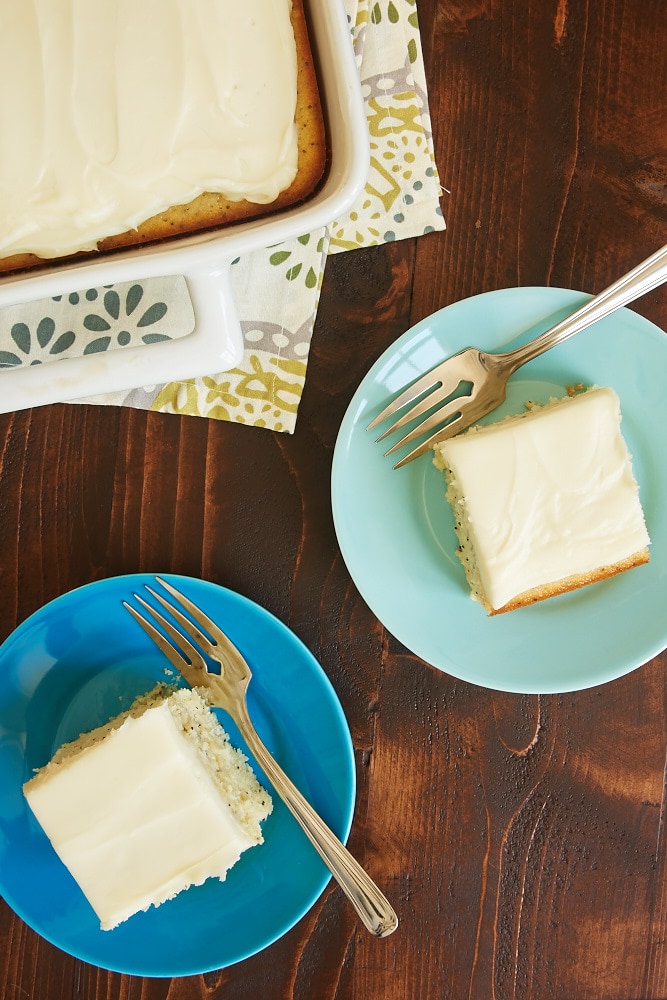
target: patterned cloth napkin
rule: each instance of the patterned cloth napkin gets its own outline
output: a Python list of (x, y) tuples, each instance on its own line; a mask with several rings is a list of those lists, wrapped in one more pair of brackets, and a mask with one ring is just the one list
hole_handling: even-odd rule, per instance
[[(241, 257), (232, 266), (232, 284), (246, 349), (240, 367), (220, 374), (79, 399), (74, 402), (120, 405), (238, 422), (293, 433), (306, 374), (308, 355), (327, 256), (446, 228), (440, 205), (441, 190), (434, 160), (425, 79), (415, 0), (345, 0), (366, 109), (371, 143), (370, 171), (363, 194), (346, 216), (317, 231)], [(0, 313), (0, 367), (28, 364), (186, 335), (192, 331), (194, 319), (184, 280), (151, 279), (98, 289), (89, 289), (68, 297), (4, 309)]]

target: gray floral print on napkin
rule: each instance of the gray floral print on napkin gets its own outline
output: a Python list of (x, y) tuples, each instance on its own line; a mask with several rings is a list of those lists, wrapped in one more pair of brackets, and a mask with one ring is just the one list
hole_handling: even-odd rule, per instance
[(195, 325), (193, 309), (185, 280), (181, 275), (105, 286), (0, 309), (0, 368), (11, 368), (42, 363), (174, 339), (191, 334)]

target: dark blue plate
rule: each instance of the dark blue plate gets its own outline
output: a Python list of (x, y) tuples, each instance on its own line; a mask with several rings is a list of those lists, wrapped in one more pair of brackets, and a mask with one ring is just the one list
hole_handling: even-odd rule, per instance
[[(107, 721), (129, 706), (135, 696), (172, 677), (171, 666), (120, 603), (155, 578), (143, 573), (98, 581), (61, 596), (31, 616), (0, 646), (0, 893), (30, 927), (69, 954), (106, 969), (139, 976), (168, 977), (192, 975), (231, 965), (262, 950), (289, 930), (314, 904), (330, 879), (329, 872), (281, 800), (272, 792), (274, 811), (263, 825), (265, 844), (246, 852), (224, 882), (211, 879), (159, 907), (136, 915), (112, 931), (101, 931), (97, 917), (28, 809), (21, 786), (66, 741)], [(350, 831), (355, 799), (355, 763), (350, 734), (340, 703), (322, 668), (301, 641), (269, 612), (234, 592), (205, 581), (169, 575), (169, 580), (219, 623), (248, 660), (253, 674), (248, 695), (249, 712), (263, 741), (286, 772), (343, 842)], [(248, 751), (230, 719), (218, 713), (234, 744)], [(258, 779), (272, 789), (250, 756)]]

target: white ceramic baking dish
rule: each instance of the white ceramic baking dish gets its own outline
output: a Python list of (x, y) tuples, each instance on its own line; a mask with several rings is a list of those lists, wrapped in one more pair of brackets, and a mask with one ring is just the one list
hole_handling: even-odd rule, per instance
[(230, 264), (239, 255), (308, 233), (344, 215), (363, 189), (369, 168), (369, 143), (364, 107), (343, 0), (314, 0), (307, 4), (330, 142), (330, 163), (325, 181), (318, 193), (304, 204), (263, 220), (256, 220), (213, 233), (201, 234), (154, 247), (136, 248), (114, 255), (66, 265), (53, 265), (37, 273), (0, 278), (0, 308), (124, 281), (171, 275), (185, 275), (194, 310), (195, 330), (181, 339), (0, 371), (0, 413), (81, 397), (221, 372), (238, 365), (243, 353), (243, 341), (230, 286)]

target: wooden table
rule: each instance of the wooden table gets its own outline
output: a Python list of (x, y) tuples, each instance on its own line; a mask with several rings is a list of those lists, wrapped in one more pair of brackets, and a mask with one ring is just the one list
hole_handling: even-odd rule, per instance
[[(293, 436), (195, 418), (89, 406), (55, 405), (0, 418), (0, 639), (46, 601), (89, 581), (132, 571), (174, 571), (225, 584), (264, 605), (292, 628), (320, 660), (344, 705), (356, 752), (359, 791), (350, 847), (394, 902), (402, 920), (397, 934), (378, 942), (363, 931), (337, 885), (330, 885), (316, 905), (285, 937), (258, 956), (216, 973), (174, 980), (136, 979), (86, 966), (42, 940), (0, 903), (0, 995), (6, 1000), (260, 1000), (284, 998), (379, 1000), (567, 998), (605, 1000), (667, 997), (667, 850), (664, 807), (667, 716), (665, 653), (623, 679), (580, 693), (544, 697), (500, 694), (468, 685), (424, 664), (391, 637), (360, 598), (341, 558), (332, 521), (329, 486), (333, 446), (348, 401), (371, 364), (395, 338), (424, 316), (463, 297), (504, 286), (551, 285), (597, 291), (667, 240), (667, 9), (663, 0), (419, 0), (418, 6), (443, 198), (447, 232), (337, 256), (328, 265), (297, 429)], [(661, 289), (636, 302), (635, 311), (667, 329), (667, 294)]]

